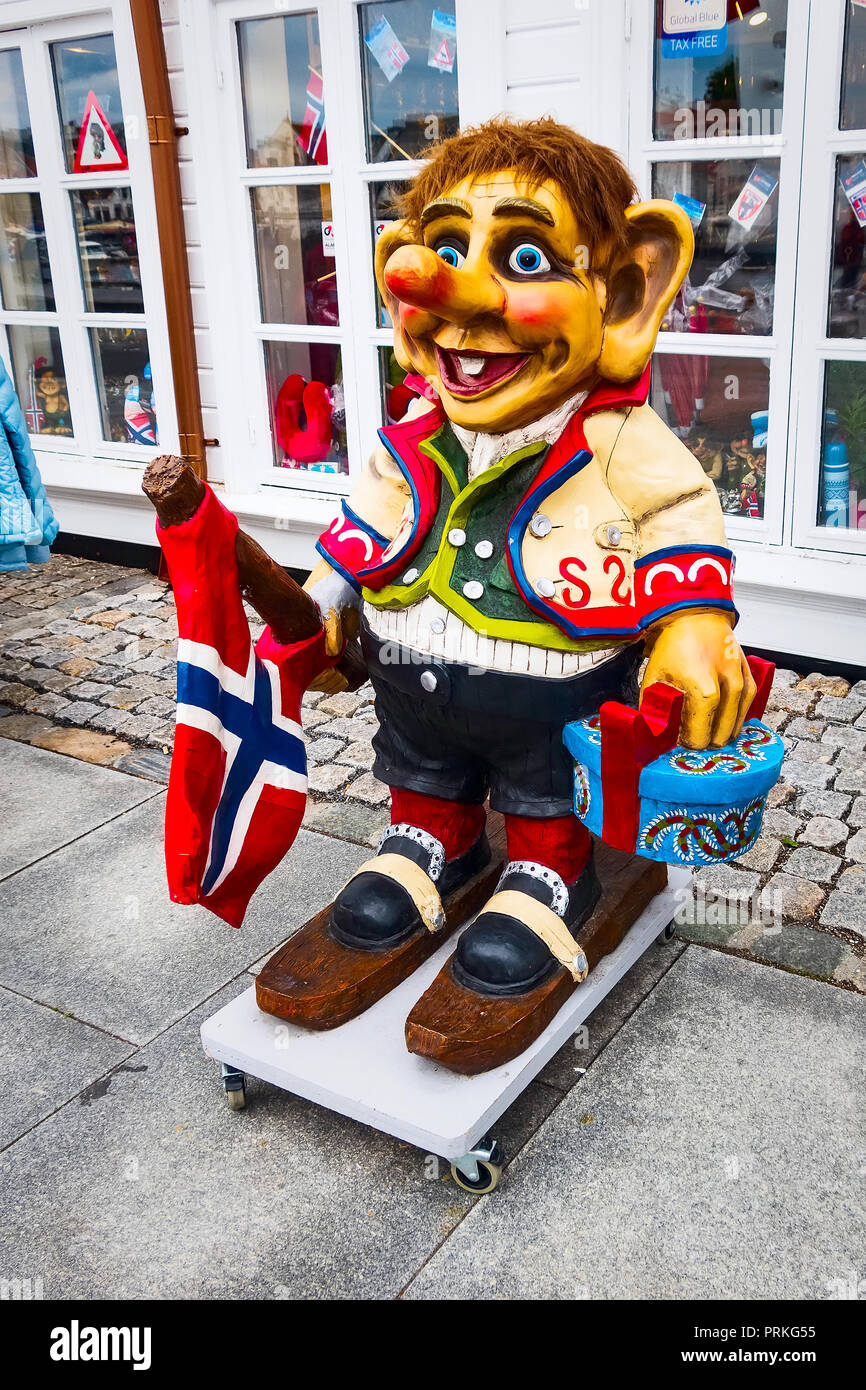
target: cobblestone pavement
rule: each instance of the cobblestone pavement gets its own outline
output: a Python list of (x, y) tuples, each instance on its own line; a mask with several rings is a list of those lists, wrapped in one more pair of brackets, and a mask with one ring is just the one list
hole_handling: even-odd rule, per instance
[[(788, 746), (781, 781), (772, 791), (760, 840), (740, 861), (700, 871), (696, 902), (684, 905), (678, 932), (688, 939), (866, 992), (866, 683), (810, 673), (806, 662), (800, 672), (778, 669), (766, 717)], [(147, 572), (57, 555), (48, 565), (0, 577), (0, 735), (166, 781), (173, 733), (176, 621), (170, 589)], [(311, 783), (305, 824), (328, 835), (374, 845), (388, 817), (388, 791), (372, 777), (374, 716), (370, 686), (357, 692), (303, 697)]]

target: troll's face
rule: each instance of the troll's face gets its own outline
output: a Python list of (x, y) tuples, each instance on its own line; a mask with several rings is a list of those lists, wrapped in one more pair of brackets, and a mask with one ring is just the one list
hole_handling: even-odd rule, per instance
[(588, 248), (577, 215), (553, 179), (531, 189), (512, 172), (504, 171), (475, 180), (465, 179), (429, 202), (422, 211), (420, 237), (403, 222), (388, 230), (377, 245), (377, 277), (395, 326), (395, 350), (401, 364), (433, 380), (449, 418), (467, 429), (498, 432), (528, 424), (601, 377), (627, 382), (639, 374), (649, 357), (661, 319), (689, 267), (693, 241), (688, 219), (673, 204), (657, 202), (629, 208), (624, 214), (625, 249)]

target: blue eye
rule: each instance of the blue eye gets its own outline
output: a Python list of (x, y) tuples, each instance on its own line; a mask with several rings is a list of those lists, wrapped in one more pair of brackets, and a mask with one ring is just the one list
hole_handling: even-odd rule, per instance
[(526, 275), (536, 275), (551, 270), (549, 261), (540, 249), (532, 243), (523, 243), (516, 247), (511, 253), (508, 259), (508, 267), (516, 273)]
[(457, 247), (446, 243), (436, 249), (436, 254), (448, 264), (454, 268), (460, 268), (465, 262), (465, 255)]

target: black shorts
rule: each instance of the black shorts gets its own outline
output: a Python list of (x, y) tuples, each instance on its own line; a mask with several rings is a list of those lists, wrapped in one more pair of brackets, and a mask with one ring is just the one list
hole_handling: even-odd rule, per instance
[(376, 755), (373, 774), (387, 785), (461, 803), (482, 804), (489, 792), (491, 808), (503, 813), (543, 819), (568, 815), (572, 809), (572, 760), (561, 739), (565, 723), (595, 713), (602, 702), (613, 699), (636, 706), (642, 643), (629, 644), (615, 657), (580, 675), (558, 680), (489, 671), (429, 659), (376, 637), (363, 625), (362, 643), (374, 690), (379, 729), (372, 742)]

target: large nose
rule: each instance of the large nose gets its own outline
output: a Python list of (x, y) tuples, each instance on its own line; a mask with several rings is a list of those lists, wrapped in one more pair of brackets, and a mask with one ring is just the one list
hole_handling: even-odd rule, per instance
[(384, 270), (384, 280), (389, 290), (402, 302), (448, 321), (463, 323), (487, 314), (501, 314), (505, 307), (505, 294), (495, 278), (482, 267), (458, 269), (450, 265), (429, 248), (421, 246), (406, 246), (397, 250), (388, 260)]

